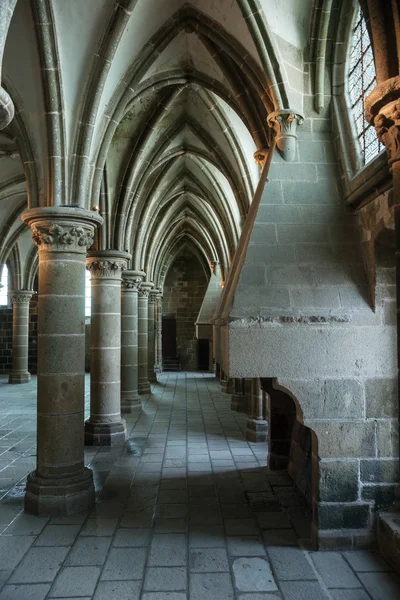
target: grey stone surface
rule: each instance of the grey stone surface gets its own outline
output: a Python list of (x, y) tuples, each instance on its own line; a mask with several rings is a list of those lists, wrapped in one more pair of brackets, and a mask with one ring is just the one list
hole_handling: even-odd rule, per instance
[[(310, 580), (317, 579), (314, 571), (306, 557), (303, 550), (292, 548), (267, 547), (267, 552), (271, 562), (271, 565), (279, 581), (308, 579)], [(290, 569), (288, 569), (288, 565), (290, 565)]]
[(360, 582), (344, 559), (339, 553), (327, 552), (326, 553), (312, 554), (312, 559), (327, 588), (356, 588), (360, 587)]
[(278, 591), (278, 588), (274, 579), (271, 569), (267, 560), (262, 558), (240, 558), (233, 561), (232, 568), (236, 587), (241, 591), (249, 592), (270, 591)]
[(60, 573), (56, 579), (50, 591), (49, 598), (61, 598), (77, 596), (89, 596), (93, 595), (97, 581), (100, 575), (100, 569), (96, 567), (65, 567)]

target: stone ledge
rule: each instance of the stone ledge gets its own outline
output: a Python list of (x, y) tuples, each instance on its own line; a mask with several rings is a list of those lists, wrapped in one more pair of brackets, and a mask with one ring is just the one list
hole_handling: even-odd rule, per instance
[(378, 543), (380, 551), (384, 557), (393, 567), (398, 572), (400, 572), (400, 512), (394, 513), (382, 513), (378, 515), (377, 522), (377, 533)]

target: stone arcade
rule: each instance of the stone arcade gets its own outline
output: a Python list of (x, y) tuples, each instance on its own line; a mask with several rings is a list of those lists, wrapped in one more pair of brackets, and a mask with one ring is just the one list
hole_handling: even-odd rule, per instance
[(357, 600), (400, 599), (400, 508), (398, 303), (400, 235), (400, 0), (0, 0), (0, 600), (54, 598), (168, 600)]

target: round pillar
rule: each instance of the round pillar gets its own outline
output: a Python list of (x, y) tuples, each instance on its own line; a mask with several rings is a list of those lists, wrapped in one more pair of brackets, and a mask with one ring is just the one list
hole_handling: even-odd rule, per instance
[(157, 379), (155, 371), (156, 355), (156, 345), (155, 326), (156, 314), (155, 314), (158, 289), (154, 290), (151, 290), (149, 294), (148, 305), (148, 381), (151, 383), (157, 383)]
[(90, 374), (90, 416), (85, 425), (85, 445), (108, 446), (124, 443), (126, 438), (125, 423), (121, 416), (121, 275), (131, 257), (130, 253), (113, 250), (95, 250), (88, 253), (87, 262), (87, 268), (91, 273), (91, 284), (92, 304), (90, 337), (91, 345)]
[(139, 394), (149, 394), (151, 390), (150, 384), (148, 378), (148, 302), (149, 294), (154, 285), (152, 282), (142, 282), (140, 285), (138, 295), (138, 388)]
[(155, 325), (156, 347), (156, 360), (157, 370), (161, 373), (163, 369), (162, 362), (162, 298), (163, 300), (162, 292), (159, 288), (156, 295), (155, 316)]
[(24, 222), (31, 227), (33, 240), (38, 247), (38, 278), (39, 282), (38, 299), (38, 362), (37, 435), (37, 461), (36, 470), (28, 476), (25, 499), (25, 510), (37, 515), (65, 515), (86, 510), (94, 503), (94, 490), (92, 472), (84, 466), (84, 368), (85, 346), (85, 269), (86, 251), (93, 243), (95, 227), (102, 223), (102, 218), (94, 212), (72, 207), (44, 207), (30, 210), (22, 216)]
[(137, 408), (141, 408), (141, 401), (138, 392), (138, 294), (139, 286), (145, 277), (145, 273), (140, 271), (127, 270), (122, 273), (121, 304), (121, 409), (123, 413), (128, 413)]
[(13, 303), (13, 325), (12, 348), (12, 371), (9, 376), (9, 384), (21, 384), (30, 382), (31, 376), (28, 370), (28, 356), (29, 316), (29, 307), (31, 298), (34, 292), (29, 290), (17, 290), (9, 292)]

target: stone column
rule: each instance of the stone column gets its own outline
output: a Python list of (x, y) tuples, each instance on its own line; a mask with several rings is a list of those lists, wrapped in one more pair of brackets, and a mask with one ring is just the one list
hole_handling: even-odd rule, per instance
[[(1, 0), (0, 5), (0, 80), (1, 82), (2, 67), (4, 50), (8, 31), (11, 20), (16, 4), (17, 0)], [(14, 106), (10, 97), (3, 87), (0, 87), (0, 129), (4, 129), (11, 121), (14, 115)]]
[(162, 292), (159, 288), (156, 297), (156, 315), (155, 319), (156, 323), (155, 325), (156, 347), (156, 360), (157, 370), (161, 373), (163, 369), (162, 362), (162, 298), (163, 300)]
[(138, 296), (138, 388), (139, 394), (148, 394), (152, 391), (150, 385), (148, 378), (148, 300), (150, 291), (153, 287), (153, 283), (148, 282), (144, 282), (140, 284)]
[(222, 369), (221, 368), (220, 375), (220, 388), (221, 392), (228, 394), (232, 394), (234, 391), (234, 381), (233, 379), (228, 377)]
[(121, 309), (121, 409), (123, 413), (128, 413), (137, 408), (141, 408), (141, 401), (138, 392), (138, 294), (139, 286), (145, 277), (145, 273), (140, 271), (126, 270), (122, 274)]
[(234, 380), (234, 393), (231, 400), (231, 410), (247, 414), (248, 412), (248, 398), (245, 393), (245, 380), (236, 378)]
[(25, 510), (34, 514), (45, 515), (65, 515), (86, 510), (94, 503), (94, 490), (92, 472), (84, 466), (84, 368), (85, 346), (85, 264), (87, 248), (93, 244), (95, 226), (102, 224), (102, 218), (94, 212), (72, 207), (44, 207), (30, 210), (21, 217), (31, 228), (34, 243), (38, 246), (38, 282), (38, 362), (37, 435), (37, 461), (36, 470), (28, 476), (25, 500)]
[(247, 420), (246, 429), (246, 439), (253, 442), (266, 442), (268, 439), (268, 423), (265, 418), (266, 409), (265, 402), (265, 393), (261, 388), (258, 379), (253, 379), (251, 385), (251, 410), (250, 415)]
[(126, 438), (125, 429), (125, 422), (121, 416), (121, 275), (131, 257), (130, 253), (113, 250), (95, 250), (88, 253), (87, 267), (91, 274), (92, 309), (91, 316), (91, 347), (90, 370), (91, 377), (90, 390), (90, 416), (85, 425), (85, 444), (90, 445), (108, 446), (124, 443)]
[(156, 345), (155, 327), (156, 317), (155, 313), (156, 303), (156, 298), (159, 290), (151, 290), (149, 294), (148, 305), (148, 381), (151, 383), (156, 383), (157, 379), (155, 371), (156, 354), (156, 350), (155, 343)]
[(12, 350), (12, 371), (9, 376), (9, 384), (21, 384), (30, 382), (31, 376), (28, 370), (28, 347), (29, 325), (29, 311), (30, 301), (34, 292), (29, 290), (17, 290), (9, 292), (13, 303), (13, 327)]

